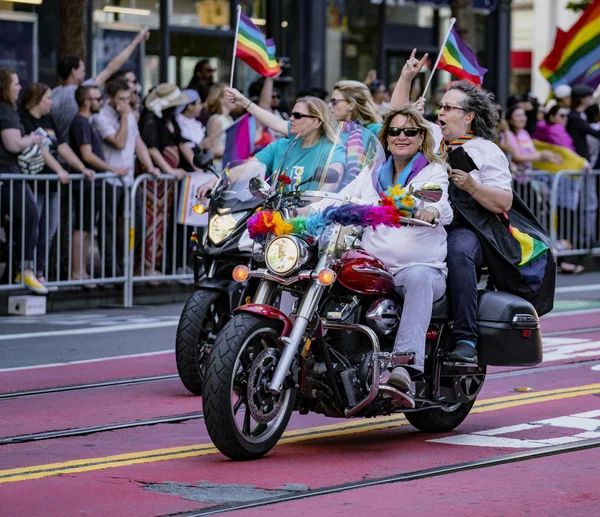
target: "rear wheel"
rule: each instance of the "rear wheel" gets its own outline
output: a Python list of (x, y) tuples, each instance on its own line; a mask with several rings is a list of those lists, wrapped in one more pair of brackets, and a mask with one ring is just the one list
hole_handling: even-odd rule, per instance
[(285, 430), (293, 409), (296, 391), (292, 388), (284, 389), (279, 395), (269, 392), (268, 387), (280, 357), (278, 349), (282, 323), (243, 313), (236, 316), (229, 321), (217, 338), (206, 366), (203, 393), (204, 417), (209, 434), (216, 447), (225, 455), (234, 460), (247, 460), (256, 459), (267, 453), (277, 442)]
[(405, 416), (410, 423), (421, 432), (431, 433), (451, 431), (461, 424), (469, 413), (474, 404), (474, 400), (466, 403), (460, 403), (440, 408), (434, 408), (411, 412), (406, 412)]
[(183, 384), (190, 392), (196, 395), (202, 394), (204, 364), (208, 358), (210, 351), (218, 333), (223, 326), (229, 314), (228, 301), (226, 295), (217, 291), (197, 290), (191, 296), (186, 303), (182, 312), (176, 334), (176, 360), (178, 373)]

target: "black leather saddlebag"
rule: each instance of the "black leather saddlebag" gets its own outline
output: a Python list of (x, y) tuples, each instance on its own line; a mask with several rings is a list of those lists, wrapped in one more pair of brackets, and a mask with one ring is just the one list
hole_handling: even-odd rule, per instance
[(485, 291), (480, 297), (479, 302), (477, 328), (478, 338), (478, 352), (479, 364), (498, 366), (531, 366), (539, 364), (542, 360), (542, 337), (537, 313), (531, 303), (517, 296), (505, 292), (493, 291)]

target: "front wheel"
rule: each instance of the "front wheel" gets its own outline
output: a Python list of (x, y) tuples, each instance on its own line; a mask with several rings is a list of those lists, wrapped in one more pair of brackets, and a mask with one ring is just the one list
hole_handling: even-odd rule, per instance
[(201, 289), (194, 292), (187, 301), (182, 312), (176, 334), (176, 363), (179, 376), (185, 388), (195, 395), (202, 395), (202, 390), (204, 365), (209, 355), (216, 336), (223, 326), (229, 314), (229, 307), (226, 293)]
[(206, 366), (203, 390), (203, 401), (204, 417), (209, 434), (216, 447), (226, 456), (234, 460), (257, 460), (273, 448), (285, 430), (293, 409), (296, 392), (294, 388), (285, 389), (279, 394), (269, 393), (268, 387), (280, 357), (279, 346), (282, 327), (280, 322), (264, 319), (253, 315), (242, 313), (231, 319), (222, 330), (215, 342)]

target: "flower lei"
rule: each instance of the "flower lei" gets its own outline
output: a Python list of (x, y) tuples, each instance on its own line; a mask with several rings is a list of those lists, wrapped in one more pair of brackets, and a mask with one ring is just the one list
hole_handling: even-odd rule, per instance
[(322, 211), (318, 211), (307, 216), (301, 216), (285, 220), (279, 212), (273, 211), (259, 211), (248, 220), (249, 237), (254, 238), (272, 233), (278, 236), (292, 233), (307, 236), (316, 236), (330, 224), (340, 224), (346, 226), (376, 227), (382, 225), (392, 227), (400, 227), (400, 217), (413, 217), (416, 207), (416, 200), (406, 190), (398, 185), (394, 185), (386, 190), (379, 205), (362, 205), (348, 204), (335, 207), (331, 206)]

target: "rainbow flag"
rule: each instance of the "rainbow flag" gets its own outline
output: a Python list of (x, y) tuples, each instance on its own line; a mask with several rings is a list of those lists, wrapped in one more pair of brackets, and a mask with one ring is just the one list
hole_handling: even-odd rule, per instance
[(274, 76), (280, 72), (280, 68), (275, 58), (275, 46), (272, 39), (267, 40), (263, 34), (247, 15), (241, 14), (237, 32), (237, 38), (236, 55), (258, 73), (265, 77)]
[(254, 153), (255, 131), (255, 123), (254, 118), (248, 114), (245, 114), (226, 130), (226, 141), (222, 160), (224, 168), (230, 162), (240, 160), (245, 160), (251, 157)]
[(484, 75), (489, 71), (479, 65), (475, 56), (471, 50), (463, 42), (455, 28), (453, 27), (442, 51), (442, 55), (437, 68), (445, 70), (460, 79), (468, 80), (475, 84), (482, 84)]
[(600, 85), (600, 60), (595, 65), (590, 68), (584, 75), (581, 82), (582, 82), (595, 89)]
[[(557, 29), (554, 46), (551, 52), (545, 57), (540, 66), (540, 73), (554, 86), (564, 84), (574, 84), (583, 81), (587, 83), (585, 76), (600, 62), (600, 0), (594, 0), (583, 12), (579, 19), (567, 32)], [(596, 76), (600, 83), (600, 74), (597, 69), (590, 75)]]

